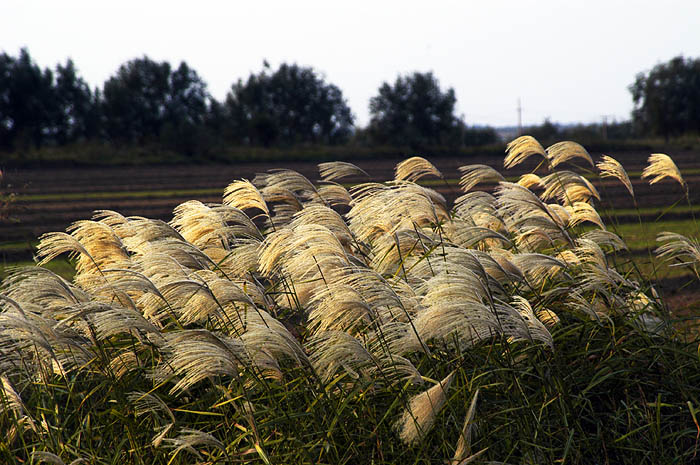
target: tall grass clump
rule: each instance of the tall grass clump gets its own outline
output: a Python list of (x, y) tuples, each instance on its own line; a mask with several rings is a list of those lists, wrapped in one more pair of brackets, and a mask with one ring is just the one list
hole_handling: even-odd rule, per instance
[[(509, 143), (506, 169), (534, 156), (542, 160), (537, 170), (509, 183), (494, 167), (475, 165), (460, 167), (462, 195), (450, 206), (442, 194), (417, 183), (422, 177), (444, 177), (429, 161), (417, 156), (397, 165), (395, 180), (369, 183), (366, 172), (346, 162), (321, 163), (319, 184), (291, 170), (275, 170), (229, 184), (219, 205), (190, 201), (176, 207), (170, 223), (98, 210), (91, 220), (76, 221), (67, 231), (42, 235), (35, 267), (15, 269), (1, 285), (0, 305), (0, 455), (2, 463), (370, 463), (686, 463), (696, 459), (699, 439), (700, 369), (697, 340), (691, 332), (680, 332), (649, 278), (630, 266), (625, 240), (607, 228), (596, 207), (601, 195), (575, 163), (594, 164), (586, 149), (570, 141), (544, 148), (531, 136)], [(697, 270), (700, 254), (697, 239), (666, 233), (660, 236), (659, 258)], [(75, 262), (76, 276), (69, 282), (41, 266), (64, 254)], [(618, 178), (633, 196), (632, 183), (620, 164), (608, 156), (598, 164), (602, 176)], [(680, 179), (663, 159), (664, 166), (644, 174)], [(497, 183), (493, 190), (473, 190), (479, 183)]]

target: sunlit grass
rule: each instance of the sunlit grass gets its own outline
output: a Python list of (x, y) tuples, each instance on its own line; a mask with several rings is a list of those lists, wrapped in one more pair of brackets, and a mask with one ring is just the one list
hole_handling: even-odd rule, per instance
[[(690, 277), (700, 262), (691, 220), (604, 226), (595, 208), (597, 191), (578, 173), (557, 171), (541, 179), (544, 194), (504, 181), (492, 195), (466, 193), (452, 206), (428, 186), (426, 176), (442, 175), (427, 159), (415, 158), (397, 168), (399, 182), (354, 186), (318, 184), (291, 170), (273, 171), (249, 181), (233, 181), (225, 190), (221, 205), (190, 201), (177, 206), (169, 223), (105, 211), (62, 232), (43, 235), (34, 253), (43, 268), (1, 269), (0, 311), (0, 460), (4, 463), (69, 462), (161, 464), (184, 463), (394, 464), (399, 463), (690, 463), (697, 457), (700, 404), (700, 359), (692, 309), (685, 311), (681, 325), (656, 290), (656, 279)], [(546, 149), (530, 137), (509, 146), (512, 163), (531, 156), (542, 157), (550, 168), (572, 157), (591, 162), (584, 148), (570, 143)], [(464, 189), (495, 177), (493, 171), (477, 166), (460, 170), (469, 174)], [(651, 253), (658, 232), (672, 229), (688, 238), (667, 237), (667, 252), (658, 257)], [(15, 241), (1, 249), (15, 252), (27, 246)], [(327, 173), (359, 172), (344, 165)], [(626, 251), (615, 230), (633, 251)]]

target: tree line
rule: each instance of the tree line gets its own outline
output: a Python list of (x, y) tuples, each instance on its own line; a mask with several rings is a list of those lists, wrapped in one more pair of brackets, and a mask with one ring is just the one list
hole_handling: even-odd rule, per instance
[[(328, 146), (350, 144), (369, 146), (391, 146), (412, 148), (475, 146), (496, 143), (499, 137), (491, 127), (471, 127), (455, 113), (456, 97), (453, 88), (443, 90), (433, 72), (399, 75), (393, 83), (384, 82), (370, 101), (370, 123), (365, 127), (356, 127), (353, 114), (339, 88), (326, 80), (312, 68), (285, 63), (273, 70), (265, 61), (261, 70), (233, 83), (222, 102), (211, 96), (204, 80), (184, 61), (177, 66), (143, 57), (127, 61), (99, 88), (91, 89), (70, 59), (52, 69), (39, 67), (25, 48), (16, 56), (0, 53), (0, 150), (7, 151), (65, 145), (89, 141), (99, 141), (119, 146), (153, 144), (187, 155), (202, 155), (224, 146), (285, 147), (312, 145)], [(631, 120), (608, 127), (582, 126), (574, 129), (582, 136), (598, 133), (611, 138), (629, 138), (639, 135), (660, 135), (667, 137), (700, 132), (700, 60), (678, 57), (637, 76), (630, 88), (635, 104)], [(563, 133), (546, 120), (541, 126), (528, 128), (542, 138)]]
[(127, 61), (99, 88), (92, 89), (79, 74), (73, 61), (69, 60), (53, 69), (39, 68), (26, 49), (22, 49), (16, 57), (4, 53), (0, 54), (0, 150), (8, 151), (30, 147), (59, 146), (83, 141), (98, 140), (114, 144), (160, 144), (170, 149), (191, 155), (227, 144), (244, 146), (285, 147), (307, 144), (322, 145), (358, 144), (404, 146), (410, 147), (479, 145), (496, 142), (498, 137), (493, 129), (468, 127), (455, 113), (456, 96), (453, 89), (442, 90), (433, 73), (415, 73), (398, 77), (393, 84), (384, 83), (370, 102), (371, 121), (366, 128), (356, 128), (354, 117), (340, 89), (328, 82), (312, 68), (284, 63), (274, 70), (265, 62), (261, 71), (233, 83), (224, 100), (220, 102), (211, 96), (204, 80), (184, 61), (177, 66), (143, 57)]

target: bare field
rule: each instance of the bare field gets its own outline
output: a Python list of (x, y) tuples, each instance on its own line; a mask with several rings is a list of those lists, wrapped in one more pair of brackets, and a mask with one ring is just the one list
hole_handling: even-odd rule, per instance
[[(235, 179), (252, 179), (256, 174), (282, 168), (295, 170), (313, 181), (319, 179), (316, 162), (291, 161), (284, 163), (240, 163), (225, 165), (191, 165), (171, 166), (8, 170), (4, 175), (11, 186), (9, 190), (18, 194), (13, 215), (18, 222), (0, 225), (0, 242), (29, 240), (44, 232), (64, 229), (73, 221), (90, 217), (94, 210), (103, 209), (117, 210), (126, 215), (140, 215), (168, 220), (174, 207), (185, 200), (196, 199), (206, 202), (219, 202), (224, 188)], [(448, 182), (435, 181), (430, 185), (452, 201), (461, 193), (456, 183), (459, 177), (458, 167), (471, 164), (486, 164), (501, 170), (506, 177), (514, 178), (535, 168), (535, 163), (525, 164), (514, 170), (502, 170), (502, 157), (444, 158), (427, 157), (442, 172)], [(632, 175), (635, 189), (641, 208), (658, 207), (660, 211), (682, 198), (684, 194), (676, 183), (663, 183), (651, 186)], [(591, 178), (603, 196), (602, 209), (626, 210), (635, 207), (624, 187), (614, 181), (601, 182)], [(371, 179), (358, 179), (354, 181), (382, 181), (394, 178), (393, 170), (399, 159), (383, 159), (371, 161), (361, 160), (356, 164), (373, 175)], [(692, 152), (671, 154), (682, 172), (700, 172), (700, 154)], [(646, 164), (647, 153), (612, 154), (620, 161), (631, 174), (641, 171)], [(700, 206), (700, 175), (687, 176), (693, 203)], [(489, 189), (493, 186), (481, 185), (480, 189)], [(601, 154), (592, 154), (595, 161)]]

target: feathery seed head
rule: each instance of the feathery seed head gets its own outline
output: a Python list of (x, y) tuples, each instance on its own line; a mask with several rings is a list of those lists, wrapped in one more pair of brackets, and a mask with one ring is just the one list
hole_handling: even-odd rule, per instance
[(535, 155), (539, 155), (546, 159), (547, 155), (541, 144), (533, 137), (528, 135), (519, 137), (507, 144), (506, 149), (507, 154), (504, 160), (504, 168), (509, 169), (521, 163), (531, 156)]
[(591, 167), (595, 165), (594, 164), (589, 154), (585, 148), (576, 142), (568, 141), (565, 141), (556, 143), (546, 149), (548, 159), (549, 159), (552, 169), (560, 164), (575, 158), (579, 158), (583, 159), (589, 163)]
[(395, 180), (405, 180), (413, 182), (428, 175), (432, 175), (440, 178), (444, 178), (442, 174), (434, 165), (424, 158), (418, 156), (414, 156), (403, 161), (397, 164), (395, 170)]
[(667, 154), (656, 153), (658, 154), (652, 154), (648, 159), (649, 165), (643, 170), (641, 179), (652, 178), (649, 182), (652, 185), (668, 177), (680, 183), (683, 187), (687, 189), (687, 186), (678, 168), (672, 159)]
[(596, 165), (602, 178), (611, 177), (618, 179), (627, 189), (632, 197), (634, 197), (634, 192), (632, 183), (625, 169), (618, 161), (611, 157), (606, 155), (603, 155), (600, 161)]

